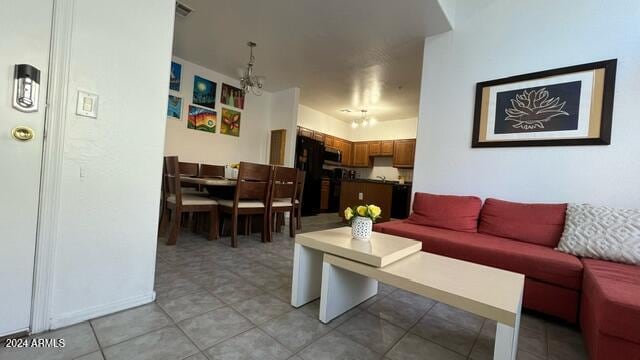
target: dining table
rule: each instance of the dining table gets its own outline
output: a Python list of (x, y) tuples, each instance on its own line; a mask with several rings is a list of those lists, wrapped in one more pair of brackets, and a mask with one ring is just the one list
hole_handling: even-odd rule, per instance
[(237, 183), (237, 179), (231, 179), (220, 177), (208, 177), (186, 176), (181, 176), (180, 179), (182, 183), (195, 184), (205, 188), (210, 195), (217, 198), (226, 199), (233, 199), (234, 194)]

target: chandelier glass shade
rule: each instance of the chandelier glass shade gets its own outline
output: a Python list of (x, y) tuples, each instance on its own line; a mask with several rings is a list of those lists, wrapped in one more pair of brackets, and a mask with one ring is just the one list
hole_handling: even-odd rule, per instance
[(250, 56), (249, 61), (245, 70), (240, 80), (240, 84), (244, 94), (251, 93), (258, 96), (262, 95), (264, 83), (264, 77), (260, 76), (254, 75), (254, 70), (255, 58), (253, 54), (253, 48), (257, 46), (255, 42), (248, 42), (247, 44), (250, 48)]
[(370, 126), (375, 124), (376, 120), (367, 116), (367, 110), (363, 109), (364, 110), (359, 110), (361, 111), (361, 115), (360, 119), (356, 120), (353, 120), (351, 124), (352, 128), (363, 127), (365, 127)]

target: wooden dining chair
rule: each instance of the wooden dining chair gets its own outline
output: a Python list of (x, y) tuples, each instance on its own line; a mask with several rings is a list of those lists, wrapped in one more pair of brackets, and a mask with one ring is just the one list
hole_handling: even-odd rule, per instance
[[(269, 216), (271, 221), (275, 224), (274, 217), (278, 214), (283, 214), (288, 212), (290, 217), (289, 222), (289, 237), (295, 237), (295, 217), (294, 213), (296, 197), (297, 179), (298, 170), (294, 168), (275, 166), (273, 173), (273, 178), (271, 188), (271, 198), (269, 210)], [(269, 240), (272, 238), (270, 233)]]
[[(178, 165), (179, 172), (181, 176), (198, 177), (199, 173), (200, 166), (198, 163), (188, 162), (179, 162)], [(198, 184), (186, 183), (182, 185), (183, 192), (190, 192), (188, 193), (200, 192), (200, 188)]]
[(232, 224), (231, 231), (231, 246), (238, 247), (237, 232), (238, 234), (238, 217), (244, 215), (263, 215), (262, 242), (268, 241), (270, 225), (267, 206), (270, 195), (270, 184), (272, 176), (272, 166), (266, 165), (244, 162), (241, 161), (233, 200), (218, 200), (220, 212), (230, 215)]
[(164, 179), (166, 195), (165, 203), (166, 210), (163, 214), (161, 221), (161, 232), (164, 232), (169, 222), (169, 211), (171, 214), (171, 224), (167, 244), (170, 245), (175, 245), (179, 234), (183, 213), (197, 213), (202, 212), (209, 213), (210, 227), (208, 237), (210, 241), (218, 238), (218, 202), (205, 196), (196, 194), (183, 193), (181, 187), (178, 156), (169, 156), (165, 158), (165, 172)]
[(218, 177), (223, 178), (225, 175), (225, 167), (220, 165), (219, 165), (200, 164), (199, 175), (201, 177), (210, 178), (214, 178)]
[(296, 226), (297, 230), (302, 230), (302, 203), (304, 188), (306, 172), (302, 170), (298, 170), (297, 175), (296, 189), (296, 193), (294, 205), (294, 211), (296, 222)]

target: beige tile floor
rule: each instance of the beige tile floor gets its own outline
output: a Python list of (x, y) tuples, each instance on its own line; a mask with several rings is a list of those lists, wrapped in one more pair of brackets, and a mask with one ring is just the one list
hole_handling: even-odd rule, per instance
[[(315, 301), (297, 310), (289, 305), (293, 251), (293, 241), (284, 234), (275, 235), (272, 243), (262, 244), (257, 236), (241, 236), (239, 249), (229, 248), (227, 237), (209, 243), (204, 236), (183, 231), (176, 247), (165, 246), (163, 238), (158, 242), (156, 284), (157, 301), (153, 303), (36, 336), (65, 338), (67, 346), (62, 349), (36, 351), (0, 349), (0, 360), (27, 359), (108, 359), (187, 359), (191, 360), (222, 359), (302, 359), (306, 360), (327, 359), (491, 359), (496, 323), (477, 316), (413, 294), (381, 284), (378, 295), (326, 325), (317, 320), (319, 303)], [(576, 329), (526, 312), (522, 321), (518, 358), (524, 360), (559, 359), (587, 359), (581, 334)], [(304, 232), (340, 226), (334, 213), (304, 219)]]

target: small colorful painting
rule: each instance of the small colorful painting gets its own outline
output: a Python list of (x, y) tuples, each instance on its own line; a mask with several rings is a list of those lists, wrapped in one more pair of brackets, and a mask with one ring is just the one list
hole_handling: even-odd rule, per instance
[(239, 109), (244, 109), (244, 103), (245, 99), (244, 92), (240, 89), (230, 85), (223, 83), (221, 93), (221, 103), (224, 105), (232, 106)]
[(176, 91), (180, 91), (181, 79), (181, 73), (182, 65), (178, 63), (172, 62), (171, 61), (170, 80), (170, 90)]
[(212, 133), (216, 133), (217, 116), (216, 112), (211, 110), (198, 107), (190, 105), (189, 107), (188, 124), (188, 128)]
[(174, 118), (179, 119), (181, 118), (182, 102), (182, 98), (176, 96), (170, 95), (168, 97), (168, 105), (167, 116), (170, 117)]
[(240, 132), (240, 128), (241, 112), (225, 108), (222, 108), (222, 119), (220, 131), (223, 134), (239, 137)]
[(216, 83), (201, 77), (195, 75), (194, 79), (193, 92), (193, 104), (215, 109)]

